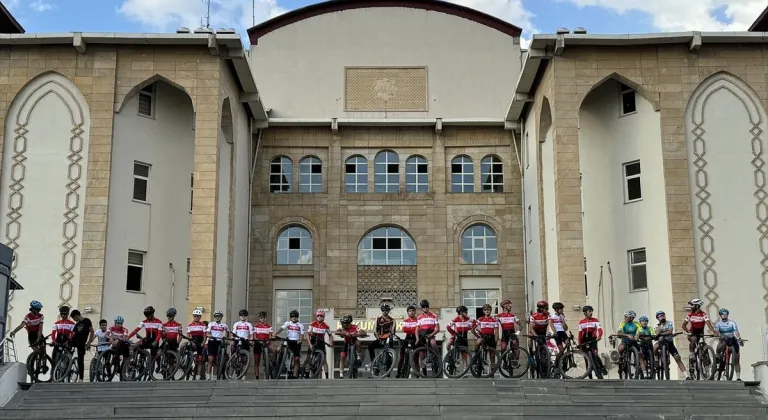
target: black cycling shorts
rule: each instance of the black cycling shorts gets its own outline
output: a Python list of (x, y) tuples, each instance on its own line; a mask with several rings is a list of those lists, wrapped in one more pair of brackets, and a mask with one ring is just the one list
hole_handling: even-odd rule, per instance
[(293, 357), (295, 358), (300, 356), (301, 349), (301, 345), (300, 341), (296, 340), (287, 340), (287, 345), (289, 350), (293, 353)]
[(219, 340), (209, 339), (207, 345), (207, 353), (208, 355), (213, 357), (217, 357), (219, 349), (221, 345), (221, 341)]
[(501, 339), (504, 342), (508, 342), (510, 341), (518, 343), (519, 341), (514, 329), (509, 329), (507, 330), (502, 330), (502, 334)]
[(487, 347), (496, 349), (497, 344), (495, 335), (489, 334), (482, 334), (481, 337), (482, 341), (486, 344)]
[(313, 351), (318, 349), (324, 353), (325, 355), (326, 353), (326, 344), (322, 336), (314, 336), (310, 337), (310, 343), (314, 346), (310, 350), (310, 352), (314, 352)]
[(568, 340), (568, 336), (566, 332), (564, 331), (557, 331), (554, 337), (556, 342), (556, 344), (560, 345), (567, 342)]

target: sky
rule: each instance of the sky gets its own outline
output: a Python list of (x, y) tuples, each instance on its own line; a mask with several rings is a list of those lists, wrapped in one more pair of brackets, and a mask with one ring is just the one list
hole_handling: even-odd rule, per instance
[[(527, 44), (534, 33), (554, 33), (558, 27), (574, 28), (578, 26), (586, 28), (589, 33), (637, 33), (697, 30), (706, 31), (745, 31), (768, 4), (768, 0), (453, 0), (453, 2), (474, 8), (505, 20), (523, 28), (523, 46)], [(174, 32), (180, 25), (195, 29), (207, 14), (207, 0), (1, 0), (28, 32)], [(234, 28), (244, 36), (247, 28), (282, 13), (316, 2), (307, 0), (211, 0), (210, 24), (214, 28)]]

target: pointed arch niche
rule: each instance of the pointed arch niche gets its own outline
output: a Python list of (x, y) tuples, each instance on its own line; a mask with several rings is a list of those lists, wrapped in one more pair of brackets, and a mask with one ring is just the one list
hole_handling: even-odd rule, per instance
[(74, 83), (62, 75), (53, 71), (37, 76), (21, 89), (11, 103), (5, 120), (0, 200), (4, 242), (15, 251), (13, 274), (24, 282), (25, 290), (16, 292), (10, 305), (10, 316), (17, 320), (23, 317), (27, 309), (26, 302), (34, 298), (54, 308), (61, 305), (77, 306), (82, 253), (84, 219), (89, 146), (90, 116), (86, 100)]
[(766, 129), (766, 113), (756, 92), (741, 79), (727, 72), (719, 72), (704, 80), (694, 91), (687, 106), (685, 120), (689, 185), (691, 189), (693, 232), (696, 273), (699, 294), (705, 301), (708, 314), (716, 320), (718, 308), (739, 308), (739, 318), (744, 319), (763, 320), (768, 318), (768, 209), (766, 185)]

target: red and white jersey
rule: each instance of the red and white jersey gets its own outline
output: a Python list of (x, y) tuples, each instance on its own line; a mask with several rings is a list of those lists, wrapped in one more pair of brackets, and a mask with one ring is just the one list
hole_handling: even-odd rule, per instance
[(268, 340), (274, 331), (271, 325), (266, 323), (262, 324), (255, 324), (254, 329), (255, 338), (259, 340)]
[(418, 329), (425, 331), (431, 331), (437, 328), (438, 320), (437, 315), (431, 312), (420, 314), (417, 319), (418, 321)]
[(561, 314), (553, 313), (550, 317), (556, 332), (563, 332), (565, 331), (564, 327), (564, 323), (566, 320), (565, 314)]
[(295, 341), (299, 341), (302, 336), (303, 336), (305, 332), (305, 328), (303, 324), (299, 322), (291, 322), (290, 320), (285, 322), (282, 328), (288, 332), (286, 336), (288, 340)]
[(458, 334), (465, 334), (472, 330), (475, 326), (475, 321), (468, 317), (466, 319), (461, 316), (458, 316), (449, 322), (448, 328), (449, 332), (453, 335)]
[(37, 314), (30, 312), (25, 317), (23, 321), (25, 327), (28, 332), (35, 332), (39, 331), (41, 323), (42, 325), (44, 318), (43, 313), (37, 313)]
[(186, 329), (188, 337), (204, 337), (206, 332), (206, 327), (204, 323), (200, 321), (193, 321), (188, 324)]
[(709, 320), (708, 315), (703, 311), (699, 310), (699, 311), (690, 313), (685, 317), (685, 322), (690, 322), (691, 329), (703, 329)]
[(239, 321), (234, 324), (232, 328), (232, 332), (237, 336), (244, 339), (249, 339), (252, 334), (254, 329), (252, 324), (246, 321)]
[(145, 338), (154, 338), (158, 342), (159, 342), (163, 329), (163, 322), (159, 319), (154, 317), (151, 319), (146, 319), (139, 324), (129, 335), (128, 338), (130, 338), (143, 329), (145, 330), (147, 337)]
[(75, 322), (68, 319), (56, 321), (53, 325), (51, 338), (55, 341), (58, 338), (63, 338), (70, 339), (74, 334), (74, 330)]
[(126, 340), (129, 332), (124, 326), (118, 327), (114, 325), (109, 328), (107, 334), (108, 338), (121, 341)]
[(179, 334), (181, 333), (182, 325), (174, 320), (175, 321), (168, 321), (163, 324), (163, 336), (166, 340), (179, 341)]
[(206, 331), (212, 339), (217, 340), (221, 340), (229, 330), (229, 328), (226, 324), (214, 321), (210, 321), (208, 325)]
[(601, 326), (600, 321), (596, 318), (592, 317), (580, 320), (579, 325), (578, 341), (580, 345), (584, 340), (589, 339), (597, 339), (601, 338), (603, 334), (603, 330)]
[(348, 343), (352, 342), (358, 338), (359, 337), (352, 337), (348, 336), (356, 333), (360, 331), (360, 329), (357, 325), (353, 324), (350, 324), (348, 329), (341, 329), (344, 331), (349, 335), (345, 336), (344, 337), (344, 341)]
[(324, 336), (328, 332), (330, 327), (323, 321), (319, 322), (314, 320), (309, 326), (308, 331), (312, 336), (319, 337)]
[(536, 312), (531, 315), (530, 319), (530, 323), (532, 327), (535, 332), (540, 334), (545, 332), (549, 324), (549, 320), (550, 316), (549, 312), (539, 313), (541, 312)]
[(401, 331), (407, 335), (414, 335), (416, 331), (418, 324), (418, 318), (405, 318), (401, 323)]
[(497, 315), (497, 318), (500, 324), (502, 330), (506, 331), (509, 330), (515, 331), (515, 326), (519, 321), (515, 314), (506, 312), (502, 312)]
[(477, 320), (478, 329), (480, 334), (491, 335), (495, 333), (499, 326), (499, 322), (495, 317), (491, 316), (483, 316)]

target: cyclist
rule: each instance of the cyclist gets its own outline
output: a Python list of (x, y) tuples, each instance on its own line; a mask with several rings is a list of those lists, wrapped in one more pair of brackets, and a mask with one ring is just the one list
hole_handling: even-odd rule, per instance
[[(658, 358), (659, 347), (661, 342), (666, 342), (668, 351), (669, 353), (675, 360), (681, 373), (685, 375), (686, 370), (678, 351), (674, 343), (674, 339), (672, 336), (674, 333), (674, 324), (666, 319), (666, 315), (664, 311), (657, 311), (655, 316), (658, 321), (656, 328), (656, 332), (659, 338), (657, 343), (653, 346)], [(687, 376), (686, 379), (692, 379), (692, 376)]]
[[(186, 328), (186, 335), (191, 339), (191, 346), (192, 344), (196, 354), (195, 361), (195, 374), (199, 376), (200, 374), (200, 366), (202, 361), (203, 347), (206, 336), (206, 325), (200, 321), (203, 313), (201, 309), (195, 309), (192, 313), (193, 317), (193, 321), (189, 323)], [(185, 352), (186, 346), (190, 344), (185, 342), (181, 347), (181, 352)]]
[[(495, 349), (498, 341), (499, 333), (499, 322), (492, 314), (492, 309), (491, 305), (487, 303), (483, 305), (482, 310), (484, 315), (478, 319), (472, 331), (477, 338), (475, 351), (479, 350), (481, 345), (485, 343), (487, 347)], [(491, 370), (495, 372), (495, 352), (491, 356)]]
[(283, 330), (287, 330), (287, 345), (293, 356), (293, 377), (297, 379), (299, 370), (299, 362), (301, 347), (301, 341), (305, 333), (304, 325), (299, 320), (299, 311), (294, 309), (289, 312), (289, 319), (276, 331), (275, 335), (280, 334)]
[(585, 305), (582, 309), (585, 317), (579, 321), (578, 336), (578, 342), (580, 346), (586, 343), (589, 343), (589, 347), (593, 354), (593, 359), (598, 366), (596, 368), (600, 370), (603, 375), (609, 374), (603, 365), (599, 355), (597, 342), (601, 340), (604, 333), (599, 320), (593, 316), (593, 307), (589, 305)]
[[(240, 343), (241, 348), (248, 351), (250, 350), (250, 342), (253, 338), (254, 328), (252, 324), (248, 320), (248, 311), (245, 309), (241, 309), (238, 314), (239, 320), (232, 327), (232, 331), (236, 337), (241, 338)], [(234, 354), (235, 345), (233, 342), (232, 353)]]
[(42, 333), (44, 317), (41, 311), (43, 307), (42, 303), (36, 300), (32, 300), (30, 303), (30, 307), (29, 312), (18, 326), (13, 330), (9, 334), (12, 339), (18, 331), (24, 327), (27, 331), (29, 345), (32, 346), (39, 341), (43, 337)]
[(356, 350), (356, 362), (359, 366), (360, 360), (361, 345), (358, 338), (366, 337), (367, 335), (366, 331), (360, 328), (356, 325), (352, 323), (353, 319), (351, 315), (344, 315), (341, 320), (341, 328), (337, 329), (335, 334), (344, 338), (344, 348), (340, 355), (340, 377), (344, 378), (344, 368), (346, 365), (347, 350), (349, 346), (354, 345)]
[(566, 331), (568, 331), (568, 326), (566, 322), (566, 317), (564, 313), (564, 304), (560, 302), (556, 302), (551, 306), (554, 311), (550, 316), (549, 325), (554, 334), (555, 341), (560, 355), (563, 351), (563, 343), (567, 342), (568, 338)]
[(179, 350), (180, 333), (182, 328), (181, 324), (174, 320), (177, 314), (177, 310), (174, 308), (169, 308), (166, 313), (168, 321), (162, 324), (162, 332), (163, 338), (168, 344), (168, 350), (177, 351)]
[(416, 316), (416, 307), (410, 304), (407, 308), (407, 316), (401, 323), (401, 327), (402, 331), (405, 335), (402, 345), (400, 347), (400, 354), (398, 362), (398, 379), (403, 375), (406, 377), (408, 376), (407, 371), (403, 373), (404, 368), (409, 369), (409, 366), (405, 356), (406, 349), (409, 344), (415, 347), (416, 341), (416, 332), (418, 325), (418, 320)]
[[(643, 337), (648, 339), (640, 342), (640, 350), (642, 359), (644, 360), (647, 367), (647, 363), (650, 362), (650, 354), (652, 347), (652, 338), (655, 334), (655, 331), (653, 327), (648, 325), (649, 323), (649, 318), (644, 315), (639, 318), (640, 327), (637, 334), (638, 338)], [(650, 376), (645, 379), (653, 379)]]
[(374, 333), (376, 339), (369, 344), (368, 351), (371, 363), (373, 362), (375, 355), (375, 350), (379, 348), (383, 348), (385, 340), (392, 340), (391, 336), (395, 333), (395, 321), (389, 314), (391, 310), (391, 306), (385, 303), (380, 306), (380, 308), (382, 315), (377, 318)]
[(696, 353), (695, 352), (698, 340), (698, 339), (704, 335), (704, 328), (705, 326), (715, 335), (715, 330), (706, 312), (705, 312), (700, 309), (704, 302), (699, 298), (695, 298), (688, 302), (691, 309), (690, 313), (686, 316), (682, 327), (685, 332), (689, 334), (688, 338), (689, 342), (689, 369), (691, 369), (690, 375), (693, 375), (693, 370), (695, 362)]
[(75, 309), (70, 312), (70, 317), (75, 323), (73, 330), (73, 335), (71, 339), (71, 344), (77, 349), (78, 371), (79, 378), (82, 382), (84, 378), (84, 365), (86, 348), (90, 346), (90, 342), (93, 341), (94, 331), (91, 320), (82, 316), (79, 310)]
[(425, 300), (421, 300), (420, 307), (423, 313), (417, 317), (418, 321), (416, 333), (419, 341), (423, 341), (436, 351), (438, 351), (435, 337), (439, 331), (439, 324), (437, 315), (431, 312), (429, 301)]
[[(536, 312), (531, 314), (529, 325), (529, 336), (545, 337), (549, 323), (550, 314), (548, 310), (550, 305), (545, 301), (539, 301), (536, 306), (537, 306)], [(534, 353), (532, 346), (534, 342), (532, 339), (529, 343), (529, 348), (532, 355)], [(539, 345), (547, 345), (543, 340)]]
[(518, 328), (522, 328), (519, 318), (511, 311), (512, 307), (512, 302), (508, 299), (501, 303), (502, 310), (504, 311), (496, 315), (501, 327), (501, 340), (500, 344), (502, 353), (506, 350), (508, 341), (512, 343), (513, 348), (517, 348), (519, 345), (519, 341), (517, 336), (515, 333), (515, 324)]
[[(326, 334), (332, 341), (332, 336), (330, 332), (330, 328), (325, 321), (325, 312), (319, 308), (316, 312), (316, 321), (314, 321), (308, 326), (307, 343), (309, 348), (307, 354), (307, 361), (313, 352), (318, 348), (326, 356), (326, 343), (325, 338)], [(328, 368), (327, 361), (324, 357), (323, 366), (325, 374), (325, 378), (328, 379)]]
[[(97, 351), (99, 354), (109, 349), (110, 341), (108, 335), (108, 323), (106, 319), (101, 319), (99, 322), (99, 329), (94, 332), (94, 336), (97, 340)], [(91, 344), (89, 341), (89, 347)]]
[(738, 327), (735, 321), (729, 319), (729, 309), (723, 308), (719, 310), (720, 319), (715, 325), (716, 335), (720, 335), (721, 339), (717, 347), (717, 353), (719, 357), (722, 356), (726, 346), (733, 346), (733, 363), (737, 381), (741, 381), (740, 376), (740, 357), (739, 352), (740, 344), (743, 344)]
[[(70, 340), (74, 334), (74, 330), (75, 322), (69, 319), (70, 309), (68, 306), (60, 306), (59, 311), (60, 319), (55, 322), (52, 329), (51, 341), (58, 344), (63, 344), (70, 341)], [(52, 358), (55, 367), (55, 365), (57, 360), (59, 349), (58, 347), (54, 347)]]
[(259, 320), (258, 324), (254, 325), (254, 333), (255, 337), (254, 348), (254, 371), (256, 379), (259, 379), (259, 371), (260, 369), (259, 362), (265, 346), (266, 346), (267, 351), (271, 351), (269, 347), (269, 341), (272, 337), (273, 329), (271, 325), (267, 321), (267, 312), (261, 311), (258, 316)]
[(130, 353), (130, 346), (127, 338), (129, 331), (123, 326), (124, 322), (124, 318), (118, 315), (114, 319), (114, 325), (108, 329), (107, 337), (109, 338), (111, 347), (116, 350), (116, 356), (113, 360), (116, 367), (122, 366), (122, 361), (119, 359), (126, 360)]
[[(617, 333), (618, 336), (622, 337), (622, 340), (618, 347), (618, 351), (620, 355), (625, 352), (630, 344), (639, 350), (637, 342), (637, 338), (641, 325), (635, 320), (636, 316), (636, 312), (632, 310), (627, 310), (624, 314), (624, 320), (619, 325)], [(640, 366), (641, 371), (645, 372), (645, 364), (641, 357)]]
[(458, 339), (458, 345), (468, 347), (468, 333), (476, 328), (475, 322), (468, 315), (468, 307), (461, 305), (455, 309), (458, 315), (445, 327), (451, 336), (448, 343), (447, 349), (449, 352)]
[(230, 330), (226, 323), (223, 322), (223, 312), (220, 310), (216, 310), (213, 315), (214, 320), (209, 322), (206, 329), (207, 336), (206, 347), (208, 355), (208, 370), (207, 374), (210, 374), (209, 378), (215, 378), (217, 373), (216, 368), (216, 361), (223, 337), (229, 337)]
[(153, 360), (156, 355), (163, 329), (163, 325), (162, 321), (154, 316), (155, 310), (153, 306), (149, 306), (144, 309), (143, 314), (145, 316), (145, 320), (141, 321), (137, 327), (128, 334), (127, 339), (131, 338), (143, 328), (145, 330), (146, 336), (138, 343), (144, 348), (149, 349)]

